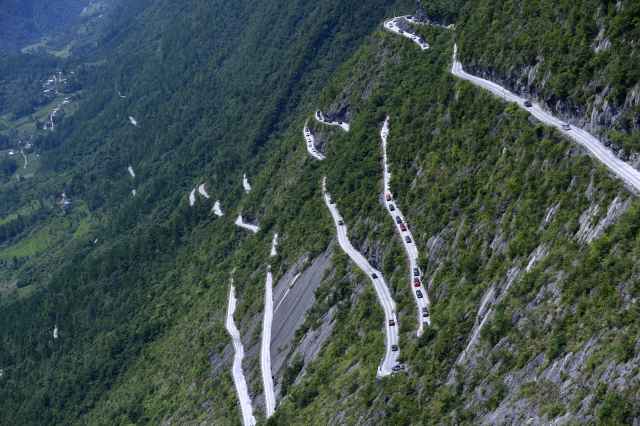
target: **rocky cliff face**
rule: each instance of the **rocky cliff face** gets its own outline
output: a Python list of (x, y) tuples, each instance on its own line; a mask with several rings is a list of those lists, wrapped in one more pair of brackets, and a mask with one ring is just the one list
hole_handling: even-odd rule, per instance
[(460, 20), (465, 65), (475, 73), (497, 81), (516, 92), (529, 95), (560, 117), (597, 135), (621, 157), (638, 165), (640, 125), (640, 74), (632, 64), (639, 60), (638, 35), (632, 23), (639, 13), (637, 5), (631, 1), (620, 1), (607, 5), (588, 0), (571, 3), (540, 2), (534, 5), (514, 0), (506, 3), (490, 4), (486, 2), (471, 7)]

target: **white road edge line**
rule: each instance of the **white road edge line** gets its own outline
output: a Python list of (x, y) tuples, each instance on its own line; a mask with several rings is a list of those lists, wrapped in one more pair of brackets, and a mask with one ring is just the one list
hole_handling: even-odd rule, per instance
[(555, 128), (561, 133), (585, 148), (594, 157), (636, 191), (640, 191), (640, 172), (627, 163), (621, 160), (598, 139), (583, 129), (570, 125), (567, 130), (563, 128), (566, 124), (543, 109), (541, 105), (534, 103), (529, 109), (524, 105), (525, 99), (513, 93), (499, 85), (488, 80), (466, 73), (457, 58), (457, 44), (454, 45), (453, 60), (451, 71), (452, 74), (473, 84), (489, 91), (493, 94), (509, 102), (513, 102), (530, 113), (540, 121)]
[(248, 388), (242, 368), (242, 363), (244, 356), (244, 349), (240, 337), (239, 331), (235, 324), (233, 316), (236, 308), (237, 303), (234, 286), (231, 283), (229, 295), (226, 323), (226, 328), (232, 340), (235, 351), (232, 371), (232, 375), (240, 405), (244, 426), (253, 426), (257, 423), (253, 415), (253, 411), (250, 397), (248, 392)]
[[(389, 117), (387, 116), (380, 132), (380, 136), (382, 141), (383, 155), (383, 198), (386, 209), (393, 221), (396, 229), (403, 245), (409, 261), (409, 287), (415, 301), (417, 308), (417, 317), (418, 323), (417, 336), (419, 337), (423, 334), (425, 323), (428, 327), (431, 323), (429, 315), (423, 323), (423, 311), (429, 312), (431, 303), (429, 297), (427, 288), (424, 286), (418, 263), (419, 254), (415, 240), (409, 228), (405, 217), (399, 207), (396, 199), (394, 207), (394, 199), (390, 187), (391, 174), (389, 168), (387, 150), (387, 146), (389, 134)], [(419, 287), (414, 286), (415, 279), (419, 280)], [(419, 298), (416, 291), (420, 291), (423, 297)], [(400, 217), (400, 224), (396, 219)], [(405, 241), (408, 236), (410, 242)], [(405, 227), (403, 232), (401, 226)], [(415, 273), (416, 269), (418, 272), (417, 276)]]
[(271, 337), (273, 313), (273, 277), (269, 266), (265, 286), (265, 292), (264, 315), (262, 333), (261, 356), (261, 367), (265, 400), (265, 414), (267, 418), (271, 417), (274, 413), (276, 404), (273, 379), (271, 365)]
[[(343, 250), (351, 259), (368, 277), (373, 283), (379, 302), (383, 309), (385, 317), (386, 345), (385, 354), (377, 371), (377, 377), (384, 377), (393, 373), (393, 367), (397, 366), (400, 352), (399, 347), (398, 320), (396, 316), (396, 305), (390, 293), (387, 285), (381, 272), (371, 266), (364, 256), (353, 247), (348, 237), (347, 228), (336, 206), (332, 202), (331, 195), (327, 192), (326, 181), (326, 177), (324, 177), (322, 183), (322, 189), (324, 201), (332, 216), (336, 229), (337, 236), (339, 244)], [(399, 350), (393, 351), (391, 346), (397, 346)]]
[(274, 312), (278, 310), (278, 309), (282, 304), (288, 294), (295, 284), (295, 283), (303, 273), (299, 272), (294, 277), (289, 284), (288, 287), (280, 300), (276, 306), (274, 310)]

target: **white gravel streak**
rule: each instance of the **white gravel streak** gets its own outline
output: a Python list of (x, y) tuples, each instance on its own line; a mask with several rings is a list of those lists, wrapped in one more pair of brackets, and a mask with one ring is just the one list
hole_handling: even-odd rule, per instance
[(256, 420), (253, 415), (253, 411), (250, 396), (249, 398), (248, 388), (242, 368), (242, 363), (244, 356), (244, 349), (240, 337), (239, 331), (235, 324), (233, 316), (236, 308), (237, 302), (235, 294), (235, 289), (232, 283), (230, 289), (226, 322), (226, 328), (232, 340), (235, 352), (232, 370), (232, 375), (241, 409), (244, 426), (252, 426), (256, 424)]
[(135, 178), (136, 176), (135, 172), (134, 171), (134, 170), (131, 165), (129, 165), (127, 171), (128, 169), (128, 172), (132, 178)]
[(640, 191), (640, 172), (627, 163), (621, 160), (598, 139), (583, 129), (570, 125), (569, 131), (562, 128), (565, 123), (544, 110), (542, 106), (534, 102), (530, 108), (524, 106), (525, 99), (513, 93), (499, 85), (488, 80), (466, 73), (457, 58), (457, 45), (455, 45), (453, 55), (452, 74), (473, 84), (489, 91), (493, 94), (509, 102), (513, 102), (530, 113), (540, 121), (557, 129), (561, 133), (585, 148), (593, 156), (627, 184), (637, 191)]
[(129, 116), (129, 121), (133, 126), (138, 127), (138, 122), (133, 116)]
[(273, 312), (273, 297), (272, 293), (273, 287), (273, 277), (269, 267), (265, 285), (265, 298), (264, 315), (262, 333), (261, 356), (261, 367), (265, 400), (265, 414), (267, 418), (271, 417), (274, 413), (276, 404), (275, 397), (274, 386), (271, 367), (271, 339)]
[[(392, 374), (392, 368), (397, 365), (400, 351), (392, 351), (391, 346), (395, 345), (399, 346), (399, 339), (398, 332), (399, 324), (396, 315), (396, 305), (390, 293), (387, 285), (381, 272), (371, 266), (364, 256), (353, 247), (348, 237), (346, 224), (339, 225), (339, 221), (343, 220), (335, 204), (330, 203), (331, 198), (326, 189), (326, 176), (322, 184), (324, 201), (332, 216), (336, 228), (338, 241), (340, 246), (343, 250), (351, 259), (368, 277), (373, 283), (379, 302), (383, 309), (385, 317), (386, 344), (385, 355), (378, 368), (377, 373), (377, 377), (383, 377)], [(391, 319), (395, 322), (395, 326), (390, 326)], [(373, 278), (374, 273), (377, 277)]]
[[(384, 166), (383, 177), (384, 185), (383, 198), (386, 209), (391, 217), (403, 245), (409, 261), (409, 287), (415, 301), (417, 308), (417, 319), (418, 323), (417, 336), (423, 335), (425, 325), (430, 326), (430, 317), (423, 318), (423, 309), (429, 310), (430, 304), (427, 288), (423, 285), (421, 272), (416, 277), (414, 270), (419, 268), (418, 260), (419, 255), (415, 240), (409, 228), (405, 217), (402, 213), (394, 197), (391, 192), (390, 185), (391, 174), (389, 168), (387, 150), (387, 146), (389, 134), (389, 117), (387, 117), (380, 132), (383, 150), (383, 162)], [(404, 225), (406, 230), (402, 232), (401, 225), (397, 223), (397, 217), (399, 217)], [(420, 279), (421, 283), (420, 287), (415, 287), (414, 282), (416, 278)], [(423, 296), (422, 298), (418, 298), (416, 291), (420, 291)], [(410, 244), (405, 240), (406, 236), (410, 238)], [(391, 206), (394, 206), (394, 211), (391, 210)], [(390, 200), (386, 199), (390, 196)]]
[(196, 190), (195, 188), (190, 192), (189, 197), (189, 203), (190, 207), (193, 207), (195, 205), (196, 201)]

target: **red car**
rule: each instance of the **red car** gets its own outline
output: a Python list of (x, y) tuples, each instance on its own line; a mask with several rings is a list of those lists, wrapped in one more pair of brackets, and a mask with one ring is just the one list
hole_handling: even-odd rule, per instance
[(407, 230), (406, 225), (404, 223), (400, 223), (399, 225), (400, 229), (402, 232), (406, 232)]
[(421, 282), (419, 278), (415, 278), (414, 281), (414, 285), (415, 287), (419, 287), (421, 286)]

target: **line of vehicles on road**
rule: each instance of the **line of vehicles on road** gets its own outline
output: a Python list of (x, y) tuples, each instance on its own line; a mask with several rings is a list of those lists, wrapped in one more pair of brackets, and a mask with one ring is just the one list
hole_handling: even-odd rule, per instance
[[(412, 270), (414, 278), (413, 282), (417, 298), (422, 299), (424, 295), (422, 291), (422, 275), (419, 267), (416, 267)], [(394, 218), (402, 231), (407, 233), (408, 229), (405, 223), (399, 215)], [(422, 307), (422, 316), (425, 320), (430, 317), (430, 313), (428, 307)], [(387, 202), (390, 202), (394, 199), (391, 193), (387, 192), (385, 195)], [(411, 245), (412, 241), (409, 235), (405, 235), (404, 238), (405, 242)], [(395, 326), (396, 324), (394, 319), (389, 319), (389, 326)], [(379, 277), (375, 272), (371, 274), (372, 279), (377, 279)], [(335, 204), (335, 200), (331, 197), (328, 202), (331, 204)], [(337, 225), (344, 226), (344, 221), (340, 219)], [(397, 345), (392, 345), (392, 351), (397, 351)], [(393, 204), (390, 204), (390, 210), (394, 211)]]

